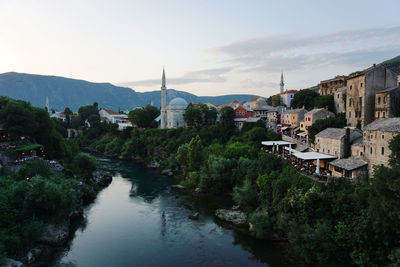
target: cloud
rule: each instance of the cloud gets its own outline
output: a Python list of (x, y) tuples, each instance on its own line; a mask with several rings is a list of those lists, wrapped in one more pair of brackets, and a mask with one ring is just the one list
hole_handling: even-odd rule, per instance
[[(183, 84), (198, 83), (219, 83), (226, 82), (226, 77), (223, 75), (229, 73), (233, 68), (231, 67), (221, 67), (223, 68), (206, 69), (192, 72), (188, 72), (181, 77), (173, 78), (167, 77), (167, 82), (170, 84), (179, 85)], [(153, 79), (136, 81), (119, 83), (119, 85), (126, 86), (152, 86), (161, 84), (161, 77), (157, 79)]]
[(333, 64), (352, 64), (358, 65), (371, 64), (379, 58), (385, 58), (400, 53), (400, 26), (394, 27), (379, 28), (338, 32), (329, 34), (309, 36), (287, 35), (280, 35), (261, 38), (257, 38), (236, 42), (209, 50), (218, 59), (220, 63), (231, 65), (237, 69), (246, 72), (278, 72), (282, 70), (291, 71), (313, 67), (321, 67)]

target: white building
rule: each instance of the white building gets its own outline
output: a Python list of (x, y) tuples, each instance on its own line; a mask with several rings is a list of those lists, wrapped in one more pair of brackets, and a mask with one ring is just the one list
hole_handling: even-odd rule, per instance
[(128, 127), (131, 127), (132, 125), (130, 121), (128, 120), (128, 116), (125, 114), (121, 114), (110, 109), (106, 109), (102, 108), (99, 112), (99, 115), (101, 119), (101, 121), (109, 121), (109, 122), (118, 124), (118, 130), (123, 130)]
[(170, 128), (177, 128), (186, 126), (183, 116), (188, 105), (187, 101), (179, 97), (172, 99), (168, 105), (166, 105), (166, 97), (167, 99), (166, 92), (167, 94), (166, 85), (165, 70), (163, 69), (162, 81), (161, 94), (161, 103), (160, 126), (161, 129)]

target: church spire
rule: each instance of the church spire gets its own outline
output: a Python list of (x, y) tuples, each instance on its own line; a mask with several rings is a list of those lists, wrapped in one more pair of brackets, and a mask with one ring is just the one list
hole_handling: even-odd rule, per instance
[(284, 84), (283, 71), (281, 74), (280, 89), (280, 93), (283, 93), (284, 91)]

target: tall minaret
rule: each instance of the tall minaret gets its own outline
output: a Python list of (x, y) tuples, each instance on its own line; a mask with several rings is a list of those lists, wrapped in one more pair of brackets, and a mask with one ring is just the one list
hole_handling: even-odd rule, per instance
[(167, 123), (166, 116), (167, 118), (166, 109), (166, 82), (165, 73), (165, 69), (163, 68), (162, 80), (161, 93), (161, 122), (160, 127), (161, 129), (165, 129), (167, 125), (165, 124)]
[(50, 113), (49, 102), (48, 96), (46, 96), (46, 104), (47, 112)]
[(284, 84), (283, 71), (281, 74), (280, 89), (280, 93), (283, 93), (284, 91)]

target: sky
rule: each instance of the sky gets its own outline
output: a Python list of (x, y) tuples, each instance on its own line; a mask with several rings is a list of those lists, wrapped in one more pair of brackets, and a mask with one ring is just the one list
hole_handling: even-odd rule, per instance
[(166, 0), (90, 1), (0, 0), (0, 73), (12, 71), (26, 73), (60, 76), (97, 82), (106, 82), (129, 87), (138, 92), (160, 90), (162, 67), (166, 69), (167, 87), (200, 95), (247, 94), (269, 96), (279, 92), (280, 75), (284, 73), (285, 89), (300, 89), (316, 85), (322, 80), (363, 69), (391, 58), (400, 55), (400, 19), (398, 15), (400, 0), (354, 0), (350, 1), (334, 0), (289, 0), (273, 1), (249, 0), (245, 1), (227, 0)]

